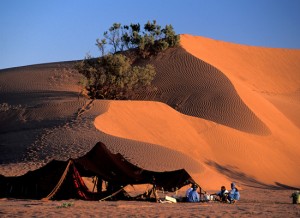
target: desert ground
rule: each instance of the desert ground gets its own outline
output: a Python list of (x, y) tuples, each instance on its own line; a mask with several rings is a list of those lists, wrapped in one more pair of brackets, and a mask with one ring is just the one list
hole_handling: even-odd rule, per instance
[(0, 70), (0, 174), (7, 176), (21, 175), (44, 165), (53, 159), (65, 160), (82, 156), (87, 152), (100, 140), (114, 153), (119, 152), (129, 161), (148, 170), (161, 171), (173, 170), (183, 168), (208, 192), (215, 192), (223, 184), (229, 189), (233, 180), (241, 191), (241, 200), (233, 205), (217, 203), (175, 204), (164, 204), (126, 201), (108, 202), (89, 202), (71, 199), (72, 205), (66, 208), (59, 208), (66, 201), (48, 201), (0, 199), (0, 217), (86, 216), (123, 217), (188, 217), (192, 216), (205, 217), (300, 217), (300, 205), (292, 205), (290, 195), (295, 190), (300, 189), (300, 56), (300, 50), (259, 47), (230, 43), (192, 35), (181, 35), (181, 47), (172, 48), (147, 61), (155, 66), (157, 74), (152, 84), (158, 88), (155, 92), (143, 93), (132, 101), (90, 100), (80, 94), (82, 87), (78, 84), (82, 77), (73, 68), (75, 61), (41, 64)]
[(235, 204), (226, 204), (217, 202), (199, 203), (165, 203), (165, 204), (149, 202), (129, 201), (107, 201), (101, 202), (76, 200), (72, 199), (65, 201), (49, 201), (31, 200), (13, 199), (15, 200), (0, 199), (0, 211), (1, 217), (299, 217), (300, 213), (299, 205), (291, 204), (289, 197), (291, 190), (275, 190), (261, 189), (259, 190), (250, 188), (242, 191), (242, 200)]

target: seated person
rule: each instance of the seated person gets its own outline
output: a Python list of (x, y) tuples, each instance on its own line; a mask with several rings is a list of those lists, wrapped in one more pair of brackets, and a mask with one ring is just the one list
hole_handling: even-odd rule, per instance
[(238, 200), (240, 199), (240, 194), (237, 188), (236, 187), (235, 183), (231, 183), (231, 190), (228, 195), (229, 204), (230, 203), (234, 203)]
[(197, 191), (198, 186), (195, 184), (193, 184), (192, 189), (188, 194), (187, 201), (190, 202), (198, 202), (200, 201), (200, 197)]
[(191, 187), (188, 188), (185, 195), (185, 199), (187, 200), (189, 193), (193, 190), (192, 186), (193, 186), (192, 184)]
[(225, 186), (222, 186), (220, 191), (214, 194), (217, 195), (217, 196), (216, 200), (223, 201), (221, 202), (226, 202), (227, 200), (228, 192), (229, 194), (228, 190), (226, 190)]

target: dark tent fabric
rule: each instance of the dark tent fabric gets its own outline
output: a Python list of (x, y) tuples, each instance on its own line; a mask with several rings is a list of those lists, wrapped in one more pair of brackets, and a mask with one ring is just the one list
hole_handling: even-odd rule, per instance
[[(194, 183), (194, 181), (188, 173), (183, 169), (173, 171), (165, 172), (156, 172), (145, 170), (136, 166), (129, 162), (120, 154), (114, 154), (109, 151), (103, 143), (99, 142), (92, 150), (82, 157), (74, 160), (78, 169), (81, 168), (82, 172), (86, 172), (88, 177), (88, 173), (100, 175), (104, 180), (118, 183), (123, 186), (129, 184), (144, 184), (146, 183), (155, 184), (158, 188), (163, 187), (167, 191), (175, 191), (176, 188), (179, 189), (186, 184), (187, 180), (190, 183)], [(81, 176), (86, 176), (82, 173)]]
[[(53, 160), (46, 165), (34, 171), (30, 171), (22, 176), (11, 177), (7, 177), (0, 175), (0, 198), (17, 198), (40, 199), (44, 198), (49, 199), (71, 199), (98, 200), (110, 195), (113, 192), (108, 192), (98, 193), (89, 191), (81, 177), (96, 177), (107, 182), (119, 188), (129, 185), (146, 184), (152, 184), (155, 188), (173, 192), (188, 184), (195, 182), (189, 174), (183, 169), (173, 171), (161, 172), (156, 172), (143, 169), (129, 162), (119, 153), (115, 154), (111, 153), (103, 143), (98, 142), (87, 154), (76, 159), (70, 159), (67, 161), (61, 161)], [(120, 196), (124, 196), (126, 191), (123, 191)]]
[(68, 164), (69, 163), (65, 161), (61, 161), (53, 160), (46, 165), (34, 171), (30, 171), (25, 174), (21, 176), (13, 177), (8, 177), (0, 176), (0, 197), (19, 198), (40, 199), (46, 196), (53, 190), (55, 186), (58, 182), (63, 174)]

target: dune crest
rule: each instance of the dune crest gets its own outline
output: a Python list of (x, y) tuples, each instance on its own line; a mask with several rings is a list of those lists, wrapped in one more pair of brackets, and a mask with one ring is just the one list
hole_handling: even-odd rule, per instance
[[(209, 144), (213, 146), (211, 139), (215, 140), (216, 135), (220, 140), (218, 143), (219, 148), (237, 147), (235, 149), (247, 148), (242, 156), (241, 152), (231, 153), (241, 157), (244, 156), (248, 153), (249, 157), (245, 157), (244, 161), (237, 164), (240, 169), (253, 177), (270, 184), (275, 183), (283, 183), (293, 185), (299, 187), (299, 180), (300, 176), (295, 172), (299, 171), (300, 161), (299, 162), (300, 148), (298, 144), (300, 132), (299, 125), (299, 113), (294, 113), (300, 106), (299, 96), (300, 84), (300, 50), (264, 48), (260, 47), (248, 46), (214, 40), (201, 37), (186, 35), (181, 35), (181, 41), (182, 47), (188, 52), (200, 59), (214, 66), (225, 74), (227, 78), (231, 81), (241, 99), (258, 118), (265, 123), (271, 131), (271, 135), (265, 137), (251, 136), (245, 133), (241, 133), (230, 131), (223, 132), (224, 128), (222, 127), (211, 136)], [(231, 165), (227, 161), (225, 165)], [(277, 174), (273, 177), (271, 174)], [(259, 151), (260, 155), (255, 152)]]
[[(95, 124), (100, 130), (110, 134), (125, 138), (153, 143), (172, 149), (177, 150), (197, 159), (208, 170), (212, 170), (222, 175), (218, 178), (226, 177), (249, 185), (264, 187), (289, 186), (300, 186), (298, 173), (300, 163), (299, 159), (300, 149), (298, 145), (300, 130), (291, 120), (291, 114), (287, 115), (267, 97), (272, 93), (273, 98), (278, 92), (281, 97), (288, 96), (299, 89), (297, 65), (293, 64), (298, 59), (299, 51), (275, 49), (274, 55), (279, 60), (272, 69), (273, 49), (252, 47), (223, 42), (183, 35), (182, 40), (182, 47), (196, 57), (192, 59), (189, 54), (185, 54), (179, 49), (167, 52), (151, 61), (159, 71), (154, 83), (161, 91), (143, 99), (163, 101), (175, 109), (190, 116), (177, 113), (172, 109), (159, 103), (151, 102), (111, 102), (108, 111), (97, 118)], [(218, 105), (221, 109), (227, 108), (222, 115), (232, 117), (238, 114), (254, 114), (253, 118), (236, 119), (237, 124), (231, 124), (219, 122), (222, 118), (216, 120), (208, 118), (204, 111), (209, 108), (208, 113), (219, 113), (210, 105)], [(222, 97), (215, 98), (213, 94), (207, 97), (209, 104), (204, 103), (205, 96), (200, 94), (204, 89), (196, 89), (205, 86), (209, 92), (215, 93), (214, 78), (209, 77), (210, 72), (217, 72), (218, 78), (225, 77), (218, 85), (228, 100), (222, 103)], [(231, 128), (240, 126), (249, 127), (249, 123), (255, 124), (250, 128), (262, 131), (266, 126), (268, 134), (254, 134), (250, 131), (244, 131), (240, 128)], [(277, 70), (271, 84), (268, 83), (269, 79), (273, 75), (272, 71), (276, 68), (291, 72), (289, 79), (284, 79), (282, 86), (281, 79), (286, 76), (282, 71)], [(240, 60), (255, 59), (261, 64), (253, 66)], [(291, 82), (291, 86), (284, 90), (284, 87)], [(237, 99), (243, 103), (234, 105)], [(204, 185), (210, 187), (208, 182), (203, 181)], [(280, 102), (291, 102), (282, 98)], [(230, 89), (237, 92), (232, 96)], [(255, 74), (256, 67), (261, 73)], [(288, 104), (297, 105), (297, 101)], [(257, 80), (257, 84), (253, 83)]]
[(203, 121), (202, 126), (198, 129), (194, 128), (185, 117), (185, 115), (181, 114), (164, 104), (159, 102), (143, 101), (132, 101), (128, 102), (122, 101), (111, 101), (107, 112), (99, 116), (95, 120), (95, 127), (108, 134), (112, 134), (121, 137), (165, 146), (166, 147), (177, 150), (190, 155), (196, 152), (195, 157), (197, 159), (202, 156), (203, 153), (210, 153), (210, 148), (199, 136), (198, 132), (202, 132), (214, 125), (209, 122)]
[(152, 84), (157, 87), (157, 91), (141, 93), (134, 101), (89, 100), (79, 95), (81, 89), (78, 85), (81, 76), (71, 68), (75, 62), (46, 64), (0, 70), (0, 147), (1, 151), (0, 162), (0, 174), (17, 175), (35, 169), (54, 158), (64, 160), (84, 155), (98, 142), (102, 141), (114, 153), (119, 152), (131, 162), (146, 169), (160, 171), (184, 168), (206, 189), (215, 189), (234, 180), (241, 186), (266, 187), (264, 188), (300, 187), (299, 162), (300, 149), (299, 142), (300, 130), (299, 71), (300, 55), (298, 50), (272, 49), (240, 45), (186, 35), (181, 35), (181, 47), (170, 49), (149, 60), (142, 60), (141, 64), (153, 63), (158, 73)]
[(184, 114), (201, 118), (242, 131), (248, 132), (253, 134), (268, 135), (270, 132), (268, 128), (241, 99), (231, 81), (219, 70), (212, 65), (207, 63), (200, 59), (195, 57), (180, 47), (176, 48), (170, 49), (154, 58), (150, 62), (156, 67), (157, 74), (152, 84), (157, 87), (158, 91), (151, 97), (147, 92), (141, 99), (158, 101), (163, 102), (180, 112)]
[[(196, 57), (214, 66), (225, 74), (233, 84), (242, 99), (252, 111), (256, 111), (256, 115), (260, 115), (264, 116), (269, 114), (270, 107), (269, 102), (275, 106), (277, 110), (281, 111), (292, 122), (299, 127), (300, 126), (299, 117), (294, 110), (299, 110), (300, 100), (300, 76), (299, 72), (300, 66), (300, 50), (292, 49), (283, 49), (248, 46), (220, 41), (198, 36), (193, 36), (185, 34), (181, 36), (181, 44), (184, 49)], [(255, 109), (262, 103), (259, 110)], [(267, 110), (262, 109), (267, 106)]]

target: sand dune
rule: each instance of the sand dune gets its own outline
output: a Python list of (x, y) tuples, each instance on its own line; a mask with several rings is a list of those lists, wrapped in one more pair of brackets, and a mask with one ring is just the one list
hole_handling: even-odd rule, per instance
[(62, 159), (80, 156), (89, 151), (98, 141), (102, 141), (114, 152), (120, 152), (131, 162), (151, 170), (168, 170), (184, 168), (206, 189), (215, 189), (234, 180), (243, 188), (251, 187), (278, 188), (290, 186), (300, 187), (299, 167), (300, 105), (299, 97), (300, 83), (300, 50), (260, 48), (223, 42), (189, 35), (181, 35), (182, 47), (171, 49), (150, 60), (145, 61), (153, 64), (157, 70), (157, 75), (153, 83), (157, 88), (156, 92), (142, 94), (134, 101), (117, 101), (99, 100), (91, 101), (79, 95), (80, 89), (78, 82), (81, 76), (71, 69), (73, 62), (55, 63), (0, 70), (0, 174), (17, 175), (36, 168), (48, 162), (53, 158)]
[(145, 99), (149, 99), (164, 102), (180, 112), (188, 115), (202, 118), (243, 131), (263, 135), (269, 134), (269, 128), (259, 119), (255, 115), (245, 104), (237, 93), (231, 81), (219, 70), (213, 66), (201, 60), (186, 52), (183, 48), (169, 49), (165, 54), (160, 55), (150, 62), (156, 67), (158, 72), (153, 83), (159, 90), (154, 97), (150, 98), (147, 94)]
[[(288, 184), (299, 186), (299, 178), (296, 173), (299, 169), (300, 164), (299, 159), (299, 147), (298, 142), (300, 133), (297, 121), (299, 120), (299, 98), (300, 76), (299, 72), (300, 66), (300, 50), (295, 50), (283, 49), (263, 48), (233, 44), (213, 40), (200, 37), (195, 37), (184, 35), (182, 37), (182, 45), (187, 51), (199, 58), (213, 65), (224, 73), (230, 80), (233, 84), (242, 100), (271, 131), (271, 135), (264, 137), (246, 137), (248, 141), (255, 139), (251, 144), (245, 142), (238, 137), (236, 138), (246, 146), (253, 147), (252, 143), (258, 146), (256, 151), (265, 148), (271, 149), (268, 153), (261, 152), (263, 161), (260, 165), (265, 166), (265, 172), (261, 172), (259, 178), (265, 177), (267, 182), (279, 182), (271, 174), (276, 175), (278, 180), (285, 178), (282, 182)], [(243, 172), (250, 172), (254, 176), (262, 167), (257, 168)], [(213, 48), (218, 48), (217, 52), (212, 55)], [(250, 159), (250, 163), (257, 162)]]
[[(299, 51), (293, 50), (260, 48), (237, 45), (222, 42), (223, 55), (214, 59), (205, 54), (206, 50), (201, 50), (201, 45), (212, 45), (206, 49), (217, 53), (219, 47), (218, 42), (207, 39), (188, 36), (183, 35), (182, 40), (182, 48), (195, 55), (195, 59), (180, 49), (169, 50), (166, 54), (161, 55), (150, 62), (155, 65), (159, 72), (154, 82), (160, 92), (144, 98), (165, 102), (175, 109), (183, 113), (194, 116), (190, 117), (177, 114), (170, 109), (148, 103), (111, 103), (108, 112), (96, 118), (96, 125), (100, 130), (120, 137), (149, 142), (157, 144), (180, 151), (196, 159), (220, 173), (250, 185), (267, 186), (299, 186), (299, 147), (297, 143), (300, 133), (291, 116), (300, 117), (297, 113), (299, 102), (285, 98), (293, 95), (300, 87), (298, 70), (299, 60)], [(272, 102), (266, 93), (277, 91), (282, 101), (297, 107), (286, 114)], [(240, 65), (240, 59), (256, 61), (261, 64), (257, 65), (246, 62)], [(258, 73), (258, 84), (262, 86), (261, 90), (256, 89), (253, 83)], [(292, 81), (292, 86), (284, 90), (282, 84), (288, 84)], [(231, 54), (230, 58), (224, 59), (227, 52)], [(228, 72), (228, 68), (233, 69), (236, 74)], [(270, 85), (268, 79), (275, 74)], [(277, 63), (271, 68), (274, 59)], [(206, 183), (208, 187), (216, 184)], [(244, 79), (239, 79), (242, 73)], [(290, 75), (286, 80), (285, 74)], [(285, 92), (284, 96), (278, 91)], [(238, 48), (243, 48), (241, 52)]]
[[(267, 48), (241, 45), (214, 40), (202, 37), (196, 37), (188, 35), (182, 35), (181, 42), (184, 48), (190, 53), (196, 57), (214, 66), (225, 74), (230, 80), (241, 97), (248, 107), (255, 108), (254, 102), (258, 101), (256, 104), (259, 105), (259, 100), (263, 101), (268, 100), (277, 107), (280, 111), (284, 110), (284, 116), (287, 116), (293, 123), (300, 118), (293, 112), (295, 108), (299, 109), (300, 77), (300, 50)], [(263, 112), (268, 114), (269, 106), (266, 110), (262, 110), (262, 105), (260, 109), (255, 113)], [(287, 103), (290, 107), (284, 107)], [(295, 124), (299, 126), (298, 121)], [(291, 116), (293, 114), (296, 116)]]

